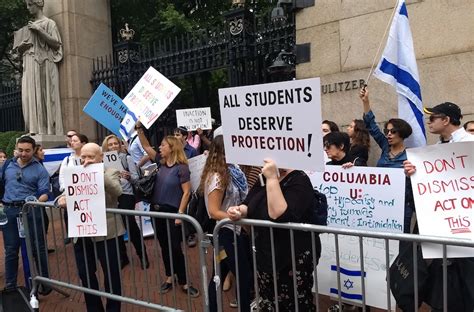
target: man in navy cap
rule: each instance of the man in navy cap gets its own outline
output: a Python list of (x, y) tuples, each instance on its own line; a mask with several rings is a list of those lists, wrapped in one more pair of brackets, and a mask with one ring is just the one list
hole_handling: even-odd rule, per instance
[(468, 141), (474, 141), (474, 138), (467, 133), (463, 127), (461, 127), (461, 121), (462, 117), (461, 110), (456, 104), (449, 102), (445, 102), (432, 108), (424, 108), (425, 113), (429, 114), (429, 120), (428, 125), (430, 133), (439, 134), (440, 136), (440, 143), (444, 143)]

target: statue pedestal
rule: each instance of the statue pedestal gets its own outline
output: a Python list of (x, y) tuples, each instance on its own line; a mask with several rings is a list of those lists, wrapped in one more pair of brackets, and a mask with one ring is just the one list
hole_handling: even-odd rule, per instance
[(66, 145), (65, 139), (64, 135), (57, 135), (37, 134), (29, 134), (36, 142), (37, 144), (41, 144), (43, 148), (48, 149), (46, 148), (65, 147)]

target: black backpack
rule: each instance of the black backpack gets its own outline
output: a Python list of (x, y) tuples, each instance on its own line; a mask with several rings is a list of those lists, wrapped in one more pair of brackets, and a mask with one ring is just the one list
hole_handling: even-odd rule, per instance
[[(327, 222), (328, 208), (327, 199), (325, 195), (314, 188), (313, 189), (314, 196), (313, 207), (309, 222), (311, 224), (318, 225), (327, 226)], [(283, 188), (291, 181), (292, 177), (291, 175), (288, 180), (283, 184)], [(303, 175), (307, 175), (304, 172), (300, 171)]]
[[(187, 215), (188, 215), (196, 219), (202, 228), (203, 232), (212, 233), (215, 227), (216, 221), (210, 218), (207, 211), (203, 194), (201, 194), (196, 191), (192, 193), (192, 194), (187, 207)], [(196, 231), (194, 227), (190, 223), (187, 227), (188, 234), (194, 234)]]

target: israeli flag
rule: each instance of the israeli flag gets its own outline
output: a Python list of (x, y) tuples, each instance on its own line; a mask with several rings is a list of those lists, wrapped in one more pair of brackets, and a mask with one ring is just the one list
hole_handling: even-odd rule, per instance
[(133, 133), (135, 125), (138, 120), (138, 119), (134, 113), (129, 109), (125, 115), (121, 123), (119, 131), (123, 138), (128, 141)]
[(54, 174), (59, 168), (64, 158), (65, 158), (71, 155), (72, 151), (72, 149), (68, 148), (54, 148), (52, 149), (44, 149), (45, 154), (43, 164), (50, 176)]
[(417, 147), (426, 145), (426, 136), (424, 124), (422, 99), (417, 66), (412, 37), (405, 0), (399, 0), (397, 6), (396, 12), (393, 19), (386, 45), (380, 61), (374, 73), (377, 78), (391, 85), (395, 88), (398, 95), (398, 106), (399, 118), (403, 119), (409, 123), (413, 130), (413, 134), (405, 140), (406, 147)]
[[(339, 268), (341, 285), (340, 286), (340, 294), (342, 299), (350, 300), (363, 301), (363, 295), (362, 291), (361, 282), (362, 276), (366, 279), (366, 273), (359, 270), (354, 270), (346, 268), (340, 266)], [(337, 265), (331, 265), (331, 272), (333, 272), (333, 280), (337, 281)], [(339, 291), (338, 288), (332, 287), (330, 289), (330, 293), (335, 295), (339, 295)]]

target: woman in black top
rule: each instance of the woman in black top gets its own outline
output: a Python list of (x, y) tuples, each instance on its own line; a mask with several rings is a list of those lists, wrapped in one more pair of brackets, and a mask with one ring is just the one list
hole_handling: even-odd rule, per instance
[(355, 157), (349, 153), (350, 143), (350, 139), (348, 133), (338, 132), (332, 132), (323, 137), (324, 149), (327, 155), (330, 160), (326, 165), (340, 165), (344, 167), (351, 166), (366, 166), (366, 160), (356, 156)]
[(370, 145), (370, 138), (368, 130), (365, 125), (364, 121), (359, 119), (354, 119), (347, 127), (347, 133), (350, 139), (350, 143), (349, 154), (354, 158), (359, 157), (366, 165), (368, 160)]
[[(242, 205), (230, 207), (227, 212), (231, 220), (238, 220), (243, 217), (265, 220), (281, 223), (285, 222), (308, 223), (312, 212), (314, 201), (313, 188), (309, 178), (304, 172), (295, 170), (279, 170), (280, 176), (272, 159), (265, 159), (262, 172), (266, 179), (266, 183), (264, 187), (258, 183), (252, 188)], [(259, 310), (264, 311), (275, 311), (275, 296), (277, 297), (280, 311), (295, 311), (295, 305), (292, 262), (288, 254), (291, 249), (290, 231), (281, 229), (273, 229), (278, 291), (275, 295), (273, 284), (273, 273), (270, 232), (269, 228), (255, 227), (256, 236), (257, 272), (260, 295)], [(299, 311), (315, 311), (312, 292), (313, 282), (313, 269), (311, 239), (310, 233), (306, 232), (294, 231), (294, 239), (296, 272), (298, 300)], [(317, 256), (319, 259), (321, 247), (319, 237), (317, 237)]]

